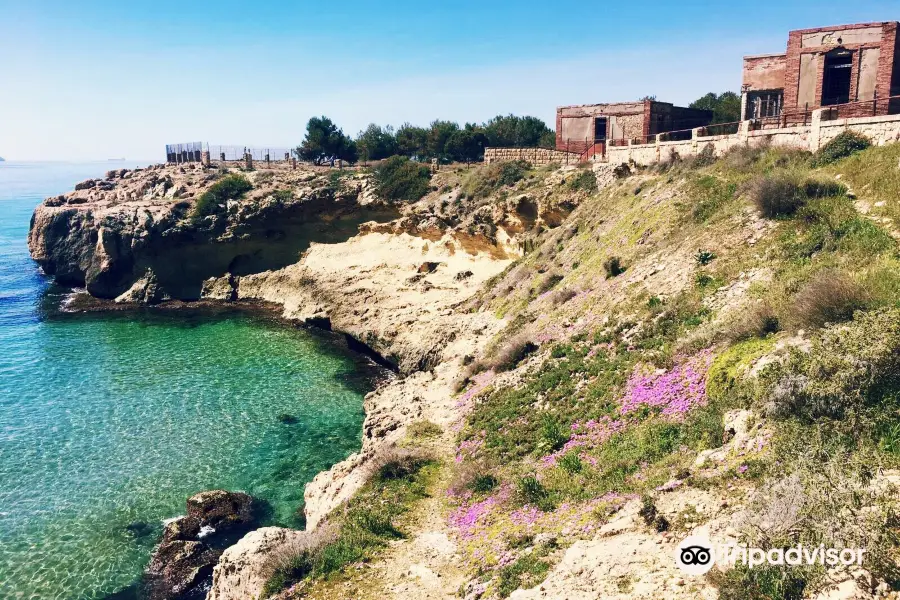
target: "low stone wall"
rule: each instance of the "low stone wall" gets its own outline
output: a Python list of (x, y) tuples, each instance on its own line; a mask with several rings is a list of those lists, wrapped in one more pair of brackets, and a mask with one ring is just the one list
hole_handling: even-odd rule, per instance
[(751, 130), (751, 121), (743, 122), (738, 133), (728, 135), (702, 136), (702, 128), (694, 129), (691, 140), (671, 142), (661, 140), (661, 135), (654, 144), (634, 144), (626, 146), (614, 146), (607, 148), (606, 156), (601, 160), (616, 164), (630, 163), (644, 166), (671, 159), (673, 153), (682, 158), (694, 156), (704, 151), (707, 146), (711, 146), (715, 155), (719, 156), (735, 145), (760, 145), (766, 143), (776, 146), (793, 147), (814, 152), (845, 130), (853, 130), (871, 139), (873, 144), (880, 145), (900, 141), (900, 115), (876, 116), (827, 120), (828, 111), (819, 109), (813, 112), (810, 124), (775, 129)]
[(569, 164), (574, 164), (578, 162), (580, 155), (577, 153), (572, 153), (553, 149), (539, 148), (490, 148), (485, 148), (484, 161), (487, 165), (493, 162), (501, 162), (521, 160), (526, 161), (533, 165), (544, 165), (552, 163)]
[(900, 115), (889, 115), (887, 116), (877, 116), (831, 120), (822, 122), (820, 126), (819, 137), (820, 146), (830, 141), (845, 129), (851, 129), (871, 139), (874, 145), (883, 145), (900, 141)]

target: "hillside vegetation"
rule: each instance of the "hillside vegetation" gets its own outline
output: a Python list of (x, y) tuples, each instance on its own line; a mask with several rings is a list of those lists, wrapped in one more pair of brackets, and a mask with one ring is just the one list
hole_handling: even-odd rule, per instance
[[(453, 432), (456, 456), (427, 463), (446, 474), (445, 513), (472, 581), (460, 593), (467, 597), (502, 597), (545, 581), (573, 543), (593, 538), (628, 505), (637, 506), (641, 530), (667, 544), (722, 513), (734, 520), (737, 541), (769, 549), (800, 544), (867, 548), (865, 567), (873, 586), (898, 587), (898, 523), (890, 470), (900, 467), (900, 256), (896, 232), (900, 223), (900, 145), (865, 149), (850, 143), (850, 149), (826, 156), (775, 148), (736, 148), (720, 159), (677, 160), (599, 184), (588, 168), (531, 168), (520, 164), (481, 166), (455, 184), (478, 206), (502, 204), (512, 193), (578, 199), (577, 208), (557, 223), (536, 223), (525, 244), (528, 252), (493, 280), (460, 310), (489, 311), (507, 323), (482, 356), (466, 357), (458, 387), (459, 423)], [(692, 589), (713, 588), (724, 599), (816, 597), (836, 576), (816, 566), (715, 569)], [(668, 498), (696, 493), (720, 494), (721, 508), (692, 504), (673, 509)], [(617, 578), (618, 592), (626, 595), (645, 573)], [(407, 445), (412, 453), (423, 444), (411, 433)]]

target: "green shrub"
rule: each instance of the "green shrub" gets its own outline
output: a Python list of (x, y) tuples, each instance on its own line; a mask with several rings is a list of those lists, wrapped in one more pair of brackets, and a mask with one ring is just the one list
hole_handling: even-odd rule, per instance
[(742, 405), (745, 397), (750, 397), (753, 392), (750, 385), (745, 380), (746, 371), (751, 367), (753, 362), (771, 350), (774, 344), (774, 339), (760, 339), (756, 338), (741, 341), (731, 346), (716, 356), (707, 374), (706, 381), (706, 390), (707, 396), (711, 401), (731, 405)]
[(495, 590), (498, 597), (505, 598), (518, 589), (527, 589), (536, 586), (545, 578), (550, 566), (548, 562), (541, 559), (547, 555), (549, 548), (542, 547), (519, 558), (514, 562), (501, 568), (497, 575), (497, 581)]
[(552, 510), (553, 505), (550, 499), (548, 492), (539, 480), (531, 475), (520, 477), (517, 483), (516, 489), (519, 500), (522, 504), (531, 505), (539, 508), (542, 510)]
[(542, 453), (550, 453), (562, 447), (568, 441), (569, 437), (558, 420), (549, 415), (543, 415), (540, 431), (540, 438), (538, 444), (538, 450)]
[(499, 171), (496, 182), (498, 186), (509, 186), (514, 184), (525, 177), (529, 168), (529, 164), (525, 161), (518, 161), (504, 162), (499, 164)]
[(658, 532), (663, 532), (668, 530), (670, 525), (669, 521), (664, 516), (659, 514), (651, 496), (645, 494), (642, 497), (642, 506), (639, 512), (639, 516), (641, 516), (647, 526)]
[(473, 479), (469, 487), (474, 493), (486, 493), (491, 491), (499, 484), (499, 480), (494, 476), (490, 474), (480, 474)]
[(866, 149), (871, 146), (871, 141), (866, 137), (851, 130), (845, 130), (833, 139), (820, 148), (815, 154), (812, 162), (813, 166), (819, 167), (827, 165)]
[(560, 458), (557, 463), (561, 468), (570, 473), (578, 473), (582, 471), (584, 465), (580, 457), (577, 452), (569, 452)]
[(232, 174), (224, 177), (215, 183), (197, 199), (194, 210), (194, 216), (201, 217), (211, 215), (221, 210), (223, 205), (229, 200), (237, 200), (253, 188), (251, 184), (244, 176), (237, 174)]
[[(871, 418), (876, 423), (894, 422), (896, 418), (892, 411), (900, 400), (897, 396), (900, 389), (900, 309), (893, 308), (858, 313), (850, 324), (828, 326), (814, 342), (808, 354), (795, 352), (785, 364), (769, 375), (771, 380), (763, 397), (765, 412), (781, 417), (794, 415), (805, 419), (816, 419), (820, 417), (842, 418), (849, 413), (859, 416), (874, 406)], [(853, 429), (853, 435), (865, 435), (858, 426)]]
[(836, 196), (842, 196), (847, 193), (847, 189), (845, 185), (834, 180), (828, 179), (822, 179), (812, 178), (806, 180), (804, 184), (804, 192), (808, 198), (822, 198)]
[(574, 176), (569, 178), (566, 183), (567, 187), (571, 190), (577, 192), (584, 192), (591, 194), (597, 191), (598, 189), (596, 178), (592, 171), (588, 170), (581, 170)]
[(495, 191), (505, 186), (511, 186), (526, 177), (530, 165), (524, 161), (509, 161), (485, 165), (474, 170), (463, 185), (463, 194), (470, 198), (479, 199), (488, 197)]
[(443, 429), (439, 425), (427, 420), (419, 420), (411, 423), (410, 424), (407, 429), (407, 434), (413, 438), (426, 438), (439, 436), (443, 433)]
[(801, 569), (788, 566), (775, 566), (766, 564), (750, 568), (742, 563), (724, 572), (716, 568), (707, 575), (710, 581), (718, 590), (720, 600), (802, 600), (807, 584)]
[(621, 258), (617, 256), (613, 256), (605, 260), (603, 264), (607, 279), (618, 276), (623, 273), (626, 269), (622, 262)]
[(695, 256), (695, 261), (698, 266), (706, 266), (711, 262), (717, 257), (715, 253), (709, 250), (704, 249), (700, 249)]
[(403, 156), (393, 156), (379, 163), (373, 170), (376, 189), (379, 196), (386, 200), (415, 202), (428, 193), (431, 174), (429, 167), (413, 161)]
[(291, 201), (293, 198), (293, 192), (290, 190), (285, 190), (276, 190), (271, 194), (274, 200), (280, 204), (284, 204)]

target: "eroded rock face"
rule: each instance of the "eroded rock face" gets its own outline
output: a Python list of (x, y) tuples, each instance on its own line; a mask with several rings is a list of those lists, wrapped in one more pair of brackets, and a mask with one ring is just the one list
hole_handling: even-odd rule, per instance
[[(293, 264), (312, 242), (339, 242), (357, 233), (359, 223), (371, 220), (390, 220), (398, 215), (396, 208), (365, 196), (362, 184), (347, 185), (337, 189), (322, 182), (303, 180), (302, 172), (285, 171), (263, 178), (260, 173), (247, 174), (255, 188), (239, 201), (229, 201), (215, 214), (200, 218), (193, 217), (193, 203), (219, 176), (195, 167), (159, 166), (144, 170), (109, 173), (107, 179), (82, 182), (73, 192), (45, 200), (33, 213), (28, 243), (33, 258), (62, 284), (85, 286), (91, 295), (101, 298), (119, 298), (123, 301), (149, 303), (171, 299), (192, 300), (200, 297), (203, 280), (229, 273), (244, 275)], [(276, 191), (291, 191), (289, 197), (274, 195)]]
[(266, 565), (272, 554), (279, 548), (296, 542), (304, 537), (305, 532), (276, 527), (264, 527), (248, 533), (236, 544), (225, 550), (214, 570), (213, 583), (206, 600), (233, 600), (258, 598), (267, 580)]
[(213, 569), (229, 540), (228, 535), (244, 531), (255, 523), (257, 506), (253, 498), (245, 493), (213, 490), (196, 494), (187, 500), (187, 515), (174, 519), (166, 524), (161, 541), (154, 553), (146, 571), (146, 591), (150, 600), (175, 600), (203, 597), (202, 584), (211, 580)]

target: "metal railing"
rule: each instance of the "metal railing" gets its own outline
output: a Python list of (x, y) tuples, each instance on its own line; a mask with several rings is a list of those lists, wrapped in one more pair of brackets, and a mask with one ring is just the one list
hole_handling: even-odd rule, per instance
[(876, 94), (872, 99), (825, 106), (817, 106), (811, 107), (807, 104), (802, 107), (792, 108), (782, 108), (781, 113), (777, 115), (752, 120), (752, 129), (756, 130), (787, 127), (801, 125), (807, 125), (811, 122), (813, 110), (824, 109), (823, 118), (829, 120), (900, 114), (900, 95), (896, 95), (880, 98)]
[(248, 155), (255, 161), (263, 162), (286, 161), (291, 159), (295, 154), (294, 150), (282, 147), (256, 147), (232, 145), (212, 145), (200, 142), (166, 144), (166, 162), (175, 164), (195, 162), (202, 162), (202, 152), (209, 151), (211, 161), (242, 161)]

